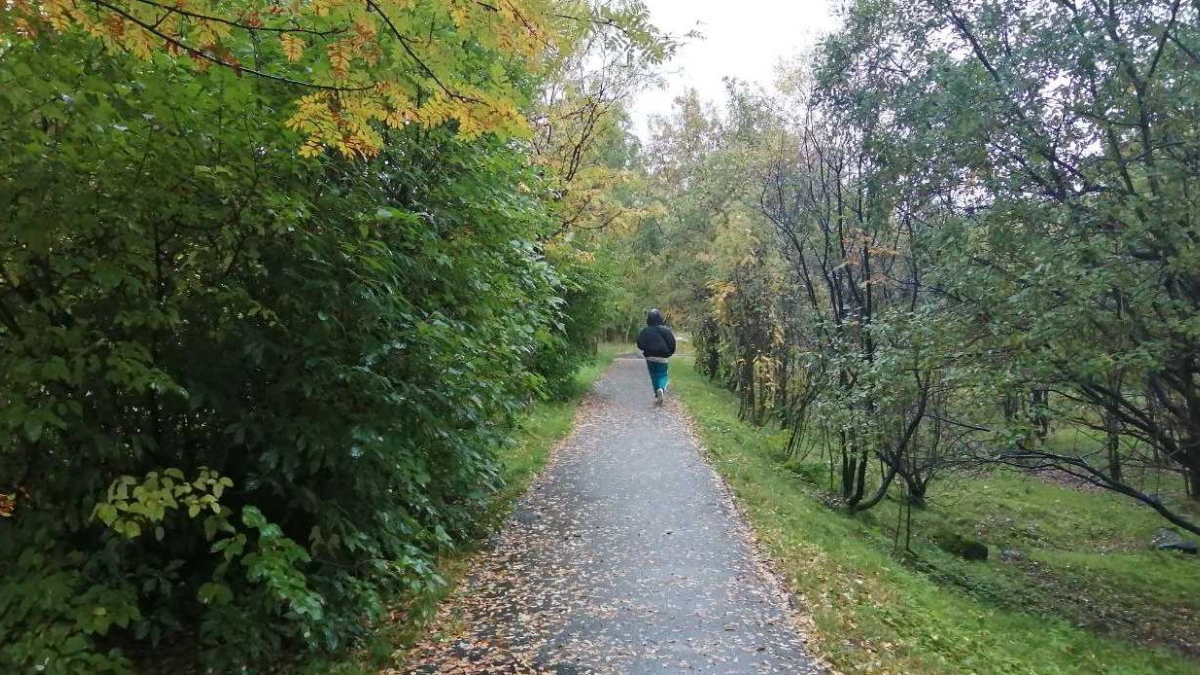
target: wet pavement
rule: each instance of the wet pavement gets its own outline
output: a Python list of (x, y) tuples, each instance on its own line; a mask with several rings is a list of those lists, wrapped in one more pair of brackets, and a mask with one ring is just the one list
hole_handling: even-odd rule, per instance
[(618, 358), (582, 406), (572, 435), (561, 444), (546, 470), (519, 503), (512, 519), (476, 560), (457, 594), (445, 603), (434, 634), (411, 654), (407, 673), (531, 673), (581, 674), (717, 673), (732, 674), (820, 672), (806, 653), (778, 583), (758, 562), (749, 535), (720, 480), (701, 458), (682, 413), (673, 401), (655, 407), (644, 362), (639, 358)]

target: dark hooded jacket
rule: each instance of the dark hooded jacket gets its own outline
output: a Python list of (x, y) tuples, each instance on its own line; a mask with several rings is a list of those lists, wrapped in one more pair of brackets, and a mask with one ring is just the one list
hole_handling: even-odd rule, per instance
[(651, 310), (647, 317), (647, 326), (643, 328), (637, 339), (637, 346), (643, 353), (647, 357), (668, 358), (674, 354), (676, 349), (676, 342), (672, 331), (665, 325), (662, 314), (657, 310)]

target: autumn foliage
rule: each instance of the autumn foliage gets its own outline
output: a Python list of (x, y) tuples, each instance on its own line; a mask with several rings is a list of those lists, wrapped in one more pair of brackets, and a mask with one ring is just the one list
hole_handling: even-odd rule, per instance
[(460, 132), (469, 138), (483, 133), (522, 134), (527, 127), (519, 108), (530, 97), (528, 74), (539, 72), (545, 52), (556, 45), (547, 2), (529, 0), (415, 2), (406, 0), (283, 2), (255, 0), (159, 2), (155, 0), (17, 0), (0, 9), (0, 32), (30, 40), (46, 32), (83, 31), (104, 45), (147, 61), (163, 57), (191, 62), (199, 71), (214, 67), (294, 85), (298, 96), (287, 125), (305, 135), (301, 152), (314, 156), (329, 147), (349, 156), (374, 156), (384, 143), (376, 122), (395, 129), (411, 123), (432, 127), (454, 120)]
[[(400, 599), (438, 587), (437, 556), (480, 535), (480, 517), (500, 485), (498, 458), (530, 401), (565, 394), (575, 369), (588, 358), (607, 308), (606, 275), (589, 253), (566, 240), (561, 195), (571, 186), (523, 139), (539, 91), (556, 76), (580, 37), (594, 30), (621, 30), (620, 48), (656, 50), (640, 4), (610, 7), (532, 2), (250, 2), (125, 0), (57, 1), (0, 4), (0, 255), (0, 638), (0, 671), (56, 674), (141, 672), (194, 666), (209, 672), (288, 671), (313, 652), (335, 653), (355, 645)], [(595, 162), (587, 136), (577, 134), (570, 149)]]

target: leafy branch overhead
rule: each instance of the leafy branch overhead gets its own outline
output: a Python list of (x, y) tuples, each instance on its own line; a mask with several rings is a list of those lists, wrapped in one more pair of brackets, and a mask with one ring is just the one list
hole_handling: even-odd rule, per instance
[(629, 108), (638, 93), (660, 83), (659, 68), (674, 55), (684, 39), (695, 37), (693, 32), (679, 37), (660, 32), (649, 23), (648, 9), (642, 4), (621, 2), (594, 7), (591, 17), (583, 22), (575, 15), (559, 14), (560, 19), (576, 22), (574, 30), (569, 32), (571, 48), (561, 53), (553, 68), (554, 75), (530, 107), (531, 143), (538, 165), (543, 168), (551, 184), (559, 225), (550, 237), (629, 228), (646, 216), (646, 209), (633, 203), (632, 195), (637, 192), (638, 145), (630, 130)]
[(483, 133), (526, 136), (530, 131), (524, 112), (534, 93), (537, 74), (546, 74), (560, 54), (573, 54), (571, 41), (581, 34), (600, 34), (608, 47), (659, 62), (669, 55), (672, 43), (650, 25), (644, 6), (634, 4), (615, 6), (548, 2), (544, 0), (439, 0), (432, 2), (409, 0), (318, 0), (311, 2), (264, 0), (93, 0), (17, 0), (0, 8), (0, 33), (32, 39), (45, 32), (85, 32), (108, 48), (126, 51), (148, 61), (160, 58), (187, 60), (200, 70), (217, 67), (294, 87), (300, 94), (286, 126), (303, 134), (302, 155), (315, 156), (329, 147), (354, 158), (377, 155), (384, 141), (378, 127), (399, 128), (412, 123), (430, 128), (452, 121), (467, 139)]
[(404, 0), (285, 2), (258, 0), (160, 2), (156, 0), (19, 0), (0, 9), (0, 31), (32, 39), (43, 32), (83, 31), (109, 48), (127, 51), (145, 60), (168, 58), (190, 60), (199, 69), (219, 67), (304, 89), (287, 126), (305, 134), (302, 152), (311, 156), (331, 147), (350, 157), (377, 155), (383, 142), (375, 122), (395, 129), (411, 123), (432, 127), (454, 120), (465, 137), (491, 132), (503, 134), (525, 133), (525, 124), (518, 108), (529, 98), (529, 84), (523, 73), (536, 71), (557, 39), (548, 28), (548, 6), (538, 0), (456, 1), (419, 2)]

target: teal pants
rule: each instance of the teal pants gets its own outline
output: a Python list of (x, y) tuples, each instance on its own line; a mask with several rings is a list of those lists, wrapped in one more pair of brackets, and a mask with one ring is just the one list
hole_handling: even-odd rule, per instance
[(656, 391), (660, 389), (666, 390), (668, 383), (668, 364), (650, 361), (647, 361), (648, 368), (653, 390)]

